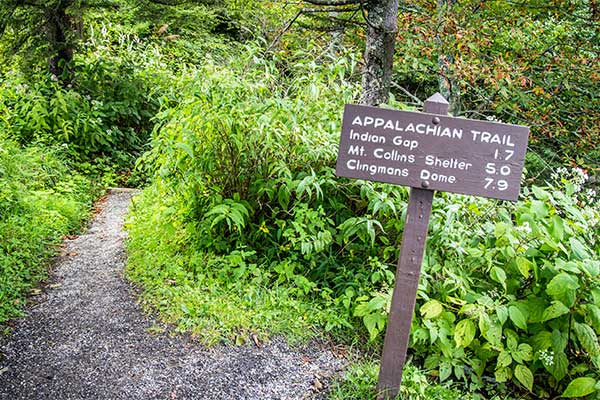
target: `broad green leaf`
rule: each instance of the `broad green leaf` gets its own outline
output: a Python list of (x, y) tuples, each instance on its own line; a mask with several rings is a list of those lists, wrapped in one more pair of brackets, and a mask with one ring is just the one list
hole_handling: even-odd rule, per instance
[(367, 309), (372, 312), (373, 311), (377, 311), (383, 308), (386, 304), (386, 298), (380, 295), (378, 295), (374, 297), (368, 302)]
[(457, 324), (454, 330), (454, 339), (457, 347), (467, 347), (473, 340), (475, 336), (476, 332), (476, 328), (475, 324), (472, 320), (468, 319), (463, 319)]
[(508, 308), (505, 306), (498, 306), (496, 309), (496, 314), (501, 325), (504, 325), (508, 318)]
[(561, 217), (555, 214), (552, 218), (552, 237), (556, 240), (560, 242), (564, 239), (564, 226), (563, 221)]
[(566, 292), (572, 290), (578, 289), (579, 285), (577, 277), (565, 272), (561, 272), (552, 279), (548, 284), (546, 288), (546, 292), (551, 296), (558, 297), (562, 295)]
[(521, 365), (517, 365), (515, 368), (514, 374), (518, 381), (531, 392), (532, 391), (534, 378), (532, 373), (530, 369), (525, 366)]
[(592, 325), (596, 332), (596, 333), (600, 332), (600, 308), (594, 304), (587, 304), (583, 306), (583, 308), (586, 313), (586, 320), (590, 321)]
[(534, 199), (531, 203), (531, 211), (538, 219), (542, 219), (546, 217), (548, 214), (548, 208), (545, 202), (539, 201)]
[(543, 315), (543, 319), (542, 317), (543, 322), (550, 320), (569, 313), (569, 309), (560, 301), (553, 301), (551, 305), (545, 309)]
[(184, 151), (189, 157), (193, 159), (194, 157), (194, 152), (192, 148), (187, 144), (179, 142), (180, 143), (176, 143), (175, 146), (176, 147)]
[(368, 331), (370, 336), (370, 340), (373, 341), (378, 335), (382, 330), (385, 323), (385, 317), (380, 313), (374, 313), (372, 314), (366, 315), (363, 317), (363, 321)]
[(494, 374), (497, 382), (504, 382), (508, 381), (511, 377), (511, 369), (507, 367), (502, 367), (504, 368), (499, 368), (495, 370)]
[(543, 331), (538, 333), (533, 337), (533, 341), (532, 341), (534, 348), (535, 352), (539, 351), (546, 350), (552, 347), (552, 334), (547, 331)]
[(552, 374), (553, 377), (558, 381), (562, 380), (566, 375), (568, 371), (568, 360), (566, 355), (562, 352), (555, 352), (554, 357), (552, 363), (547, 364), (545, 363), (543, 364), (545, 369)]
[(501, 325), (492, 320), (486, 313), (481, 313), (479, 320), (479, 328), (482, 336), (489, 341), (491, 345), (496, 346), (501, 346), (502, 329)]
[(508, 310), (510, 318), (514, 325), (521, 329), (525, 331), (527, 331), (527, 324), (526, 320), (527, 320), (526, 316), (522, 313), (520, 309), (515, 306), (510, 306)]
[(533, 267), (533, 263), (524, 257), (520, 256), (516, 258), (516, 264), (519, 271), (525, 278), (529, 278), (530, 272)]
[(424, 304), (420, 309), (420, 314), (426, 319), (432, 319), (440, 316), (443, 311), (443, 306), (439, 301), (435, 300), (430, 300)]
[(566, 348), (568, 340), (568, 336), (566, 333), (562, 332), (555, 328), (552, 332), (552, 347), (555, 352), (563, 352)]
[(501, 222), (495, 225), (495, 236), (498, 240), (499, 239), (506, 234), (506, 233), (509, 229), (510, 228), (509, 225), (503, 222)]
[(439, 376), (440, 382), (442, 382), (450, 377), (450, 376), (452, 372), (452, 367), (450, 364), (446, 363), (442, 363), (439, 368)]
[(519, 337), (514, 330), (506, 329), (504, 331), (504, 335), (506, 339), (506, 347), (510, 353), (511, 352), (517, 350), (519, 341)]
[(578, 239), (574, 238), (570, 238), (569, 242), (571, 246), (572, 254), (575, 259), (583, 260), (584, 259), (590, 258), (588, 250), (586, 248)]
[(600, 356), (600, 348), (596, 334), (593, 329), (589, 326), (585, 324), (575, 322), (574, 326), (574, 330), (579, 341), (584, 350), (591, 356)]
[(536, 186), (532, 186), (532, 188), (531, 188), (534, 194), (537, 199), (545, 201), (549, 199), (550, 195), (548, 192)]
[(500, 283), (505, 290), (506, 290), (506, 274), (504, 270), (498, 267), (493, 267), (490, 272), (490, 277), (496, 282)]
[[(537, 323), (543, 321), (543, 315), (546, 308), (546, 302), (543, 298), (531, 296), (523, 303), (526, 305), (528, 313), (528, 323)], [(522, 311), (524, 310), (520, 307), (519, 307)]]
[(600, 261), (596, 260), (585, 260), (580, 264), (584, 272), (590, 276), (595, 278), (596, 277), (600, 274)]
[(497, 361), (497, 369), (505, 367), (508, 367), (512, 362), (512, 358), (510, 354), (506, 351), (502, 351), (498, 356)]
[(533, 351), (531, 346), (525, 343), (521, 343), (516, 350), (511, 353), (514, 360), (519, 363), (523, 363), (525, 361), (531, 361), (533, 357)]
[(570, 382), (566, 389), (562, 394), (561, 397), (573, 398), (586, 396), (595, 392), (596, 380), (592, 378), (588, 377), (580, 377)]

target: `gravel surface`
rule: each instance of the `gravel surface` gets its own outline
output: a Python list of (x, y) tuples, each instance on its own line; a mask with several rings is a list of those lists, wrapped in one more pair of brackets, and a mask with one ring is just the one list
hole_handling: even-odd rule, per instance
[(291, 348), (281, 338), (259, 347), (252, 345), (237, 347), (218, 346), (208, 349), (183, 336), (150, 333), (157, 323), (140, 310), (131, 286), (122, 277), (125, 262), (123, 220), (133, 192), (113, 189), (87, 233), (65, 242), (65, 247), (54, 268), (52, 282), (29, 310), (27, 318), (16, 321), (12, 334), (7, 338), (0, 338), (0, 399), (170, 399), (290, 399), (321, 398), (321, 384), (340, 371), (346, 363), (323, 344), (315, 344), (300, 348)]

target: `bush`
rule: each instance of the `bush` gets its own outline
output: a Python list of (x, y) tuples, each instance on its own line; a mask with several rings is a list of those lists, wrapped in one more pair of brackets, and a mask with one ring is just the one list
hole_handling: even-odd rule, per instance
[[(130, 277), (146, 287), (146, 299), (182, 329), (191, 329), (208, 341), (233, 340), (255, 330), (311, 335), (310, 326), (326, 330), (341, 340), (379, 343), (386, 324), (408, 192), (403, 187), (335, 178), (334, 167), (342, 105), (356, 97), (356, 87), (348, 83), (353, 64), (350, 58), (322, 64), (306, 61), (291, 65), (277, 58), (264, 59), (251, 47), (244, 60), (227, 68), (206, 65), (184, 89), (190, 95), (176, 107), (161, 114), (152, 149), (142, 161), (156, 171), (153, 183), (137, 206), (130, 223)], [(579, 186), (564, 177), (548, 187), (525, 187), (523, 200), (513, 205), (484, 199), (440, 193), (436, 196), (411, 341), (414, 358), (441, 381), (462, 380), (470, 391), (504, 392), (517, 386), (534, 396), (581, 393), (596, 385), (599, 350), (597, 336), (599, 253), (599, 207), (588, 200), (590, 196), (578, 196)], [(241, 313), (218, 311), (240, 303)]]
[(47, 275), (47, 259), (57, 251), (53, 245), (58, 244), (64, 235), (78, 231), (85, 217), (87, 217), (92, 197), (89, 181), (69, 170), (58, 149), (33, 147), (23, 149), (7, 139), (0, 138), (0, 323), (20, 315), (20, 310), (27, 296), (35, 285)]

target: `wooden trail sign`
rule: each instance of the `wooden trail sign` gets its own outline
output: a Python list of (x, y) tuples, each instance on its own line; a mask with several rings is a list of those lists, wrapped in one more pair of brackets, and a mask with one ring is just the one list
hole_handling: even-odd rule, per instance
[[(436, 115), (432, 108), (425, 113), (402, 111), (355, 105), (347, 105), (345, 109), (336, 172), (339, 176), (384, 182), (408, 186), (509, 200), (517, 200), (519, 192), (520, 181), (527, 144), (529, 128), (522, 126), (450, 117), (445, 115)], [(437, 102), (447, 103), (439, 93), (429, 99), (428, 103)]]
[(426, 100), (423, 113), (402, 111), (347, 104), (344, 114), (336, 171), (337, 176), (385, 182), (412, 187), (409, 199), (392, 300), (384, 344), (378, 383), (379, 399), (393, 398), (398, 394), (406, 355), (433, 199), (434, 190), (444, 191), (517, 201), (530, 128), (523, 126), (449, 117), (447, 101), (438, 93)]

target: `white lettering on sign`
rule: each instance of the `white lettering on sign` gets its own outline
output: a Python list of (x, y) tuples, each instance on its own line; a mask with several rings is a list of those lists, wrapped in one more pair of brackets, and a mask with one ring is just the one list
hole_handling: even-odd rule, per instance
[(483, 143), (498, 144), (514, 147), (515, 145), (511, 140), (511, 136), (506, 134), (494, 134), (484, 131), (470, 130), (473, 135), (473, 141), (479, 141)]
[(440, 167), (448, 169), (453, 169), (468, 170), (473, 164), (453, 158), (443, 159), (433, 155), (427, 155), (425, 158), (425, 164), (429, 166), (433, 166)]
[(382, 174), (391, 176), (408, 177), (408, 170), (404, 168), (384, 167), (386, 166), (364, 163), (355, 159), (349, 159), (346, 163), (347, 168), (351, 170), (367, 172), (371, 175)]
[(400, 121), (394, 121), (389, 119), (379, 118), (369, 116), (365, 116), (361, 118), (361, 116), (356, 116), (351, 124), (365, 127), (372, 126), (376, 128), (380, 128), (389, 130), (393, 130), (402, 132), (403, 130), (400, 124)]
[(456, 183), (456, 177), (453, 175), (445, 175), (437, 173), (433, 173), (427, 170), (423, 169), (420, 174), (420, 179), (428, 181), (447, 183), (452, 183), (450, 184)]
[(456, 139), (462, 139), (463, 135), (463, 129), (453, 129), (445, 127), (439, 125), (419, 124), (409, 123), (404, 130), (407, 132), (411, 132), (420, 134), (424, 135), (428, 135), (440, 137), (446, 137)]
[(364, 142), (377, 143), (386, 143), (386, 139), (385, 136), (375, 135), (370, 134), (369, 132), (361, 133), (351, 130), (350, 133), (350, 137), (352, 140), (356, 140)]
[(373, 150), (373, 156), (378, 159), (381, 159), (395, 161), (399, 161), (405, 163), (415, 163), (415, 154), (405, 154), (398, 151), (399, 150), (386, 151), (382, 148), (377, 148)]
[(338, 175), (352, 178), (372, 180), (414, 187), (468, 194), (515, 201), (519, 196), (520, 181), (528, 138), (529, 128), (522, 126), (452, 117), (448, 116), (386, 109), (363, 106), (346, 105), (336, 171)]
[(408, 148), (409, 150), (413, 150), (417, 148), (419, 143), (415, 140), (406, 140), (401, 136), (395, 136), (392, 141), (394, 145), (395, 145)]

